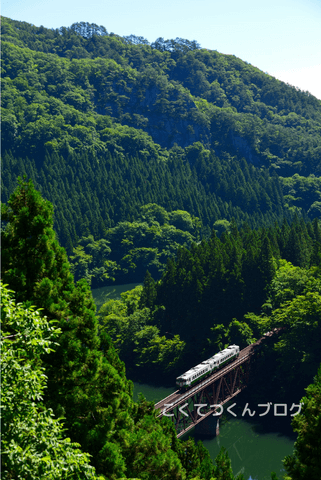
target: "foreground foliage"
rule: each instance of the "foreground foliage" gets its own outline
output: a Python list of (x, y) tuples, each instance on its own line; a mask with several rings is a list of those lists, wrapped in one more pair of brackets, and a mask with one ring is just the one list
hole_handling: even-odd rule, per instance
[(9, 290), (1, 284), (1, 305), (2, 335), (1, 339), (2, 367), (1, 381), (2, 385), (1, 401), (2, 405), (2, 474), (8, 479), (17, 479), (32, 480), (36, 478), (49, 479), (96, 479), (95, 470), (90, 464), (90, 456), (79, 449), (80, 445), (72, 442), (66, 437), (64, 426), (61, 419), (55, 418), (54, 413), (43, 404), (43, 397), (47, 382), (45, 370), (41, 365), (40, 356), (47, 354), (55, 348), (55, 342), (61, 331), (37, 310), (33, 307), (25, 308), (21, 304), (17, 304), (13, 297), (14, 292)]

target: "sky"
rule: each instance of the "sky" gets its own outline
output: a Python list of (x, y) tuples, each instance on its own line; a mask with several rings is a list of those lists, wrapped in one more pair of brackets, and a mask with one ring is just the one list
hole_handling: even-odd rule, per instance
[(1, 14), (12, 19), (22, 21), (49, 28), (57, 28), (81, 21), (103, 25), (108, 31), (123, 36), (132, 34), (145, 37), (150, 43), (159, 37), (170, 39), (178, 37), (198, 41), (201, 47), (227, 54), (232, 54), (277, 78), (312, 94), (321, 100), (321, 0), (199, 0), (164, 0), (160, 1), (148, 0), (59, 0), (52, 1), (27, 0), (2, 0)]

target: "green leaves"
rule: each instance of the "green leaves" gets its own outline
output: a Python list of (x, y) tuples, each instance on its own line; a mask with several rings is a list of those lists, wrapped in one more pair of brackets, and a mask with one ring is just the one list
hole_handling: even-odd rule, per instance
[(232, 471), (231, 462), (228, 456), (227, 450), (223, 447), (222, 447), (218, 455), (215, 460), (214, 473), (216, 479), (219, 480), (234, 480), (233, 472)]
[(295, 443), (293, 455), (286, 457), (283, 463), (287, 472), (292, 480), (319, 480), (321, 473), (321, 461), (320, 457), (321, 443), (320, 435), (321, 421), (321, 367), (320, 367), (313, 383), (306, 388), (306, 395), (301, 401), (303, 404), (301, 413), (295, 416), (292, 421), (293, 430), (298, 433), (298, 437)]
[[(281, 326), (286, 325), (288, 328), (280, 341), (276, 346), (279, 354), (279, 363), (284, 372), (291, 364), (291, 370), (289, 373), (289, 379), (299, 375), (300, 381), (304, 379), (308, 379), (316, 365), (321, 362), (321, 356), (319, 346), (321, 339), (320, 330), (321, 308), (321, 292), (308, 292), (303, 295), (299, 295), (272, 313), (272, 326)], [(292, 353), (295, 348), (296, 354), (294, 360)], [(292, 369), (296, 365), (296, 372)]]
[(317, 268), (303, 269), (281, 260), (278, 269), (270, 287), (270, 299), (261, 307), (265, 314), (258, 317), (253, 314), (248, 314), (244, 317), (255, 332), (262, 334), (277, 328), (281, 328), (278, 338), (269, 357), (267, 359), (268, 351), (265, 352), (265, 362), (276, 362), (274, 369), (275, 373), (274, 380), (277, 384), (273, 389), (284, 395), (293, 388), (295, 392), (306, 386), (321, 361), (321, 357), (319, 345), (321, 340), (320, 330), (321, 308), (321, 291), (320, 276)]
[(168, 339), (164, 336), (159, 336), (159, 329), (155, 326), (147, 325), (142, 329), (135, 333), (134, 342), (135, 349), (133, 350), (136, 354), (137, 367), (143, 367), (148, 370), (154, 363), (157, 371), (161, 372), (161, 375), (168, 374), (177, 368), (177, 363), (180, 361), (184, 351), (185, 342), (181, 341), (179, 335), (176, 335), (172, 338)]
[(249, 325), (244, 322), (240, 322), (235, 319), (234, 318), (230, 324), (229, 323), (228, 330), (228, 343), (231, 344), (235, 343), (235, 344), (239, 345), (241, 349), (255, 342), (256, 340), (253, 335), (253, 333)]
[(67, 259), (64, 249), (59, 246), (52, 228), (53, 222), (53, 208), (51, 203), (41, 198), (40, 193), (35, 190), (32, 181), (28, 182), (20, 179), (18, 188), (10, 198), (7, 205), (3, 205), (3, 221), (8, 222), (2, 237), (3, 267), (3, 280), (9, 284), (16, 291), (19, 300), (29, 300), (42, 307), (47, 309), (47, 313), (53, 308), (53, 304), (58, 301), (59, 291), (71, 289), (73, 284), (73, 279), (70, 273)]
[[(200, 219), (191, 216), (187, 211), (174, 211), (169, 213), (163, 208), (155, 204), (148, 204), (141, 207), (137, 221), (119, 222), (114, 228), (110, 228), (106, 233), (106, 239), (94, 240), (93, 235), (83, 236), (78, 242), (78, 246), (73, 250), (73, 254), (70, 258), (73, 272), (77, 280), (85, 277), (87, 281), (94, 288), (112, 281), (123, 282), (143, 280), (147, 269), (156, 279), (164, 271), (167, 258), (175, 255), (180, 245), (191, 245), (201, 225)], [(161, 225), (156, 219), (160, 219)]]
[(52, 351), (61, 330), (48, 322), (46, 317), (41, 317), (40, 312), (33, 307), (25, 308), (20, 304), (16, 304), (11, 291), (1, 284), (1, 312), (3, 328), (1, 342), (2, 360), (1, 373), (2, 383), (2, 473), (8, 478), (31, 480), (36, 478), (61, 479), (69, 478), (77, 480), (81, 478), (92, 479), (96, 478), (95, 471), (89, 464), (89, 455), (80, 451), (77, 443), (71, 443), (69, 438), (64, 438), (64, 428), (62, 422), (54, 417), (53, 412), (42, 404), (43, 394), (47, 381), (44, 369), (41, 365), (40, 357)]
[(121, 359), (126, 362), (128, 372), (135, 372), (141, 377), (147, 377), (152, 372), (160, 378), (171, 373), (177, 369), (177, 365), (181, 360), (185, 348), (185, 344), (178, 335), (168, 338), (160, 335), (160, 331), (156, 326), (151, 324), (152, 320), (151, 312), (149, 308), (142, 308), (141, 297), (143, 287), (139, 286), (132, 290), (121, 294), (123, 301), (115, 300), (110, 300), (102, 306), (99, 312), (101, 330), (108, 332), (114, 342)]

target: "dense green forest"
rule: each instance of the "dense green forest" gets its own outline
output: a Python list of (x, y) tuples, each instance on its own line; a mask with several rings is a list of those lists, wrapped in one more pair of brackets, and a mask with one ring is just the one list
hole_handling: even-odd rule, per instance
[[(178, 441), (171, 421), (157, 419), (153, 404), (145, 401), (133, 402), (131, 378), (174, 382), (178, 374), (232, 342), (246, 347), (269, 330), (281, 328), (279, 335), (259, 351), (255, 366), (258, 377), (256, 396), (278, 393), (278, 401), (294, 391), (298, 403), (308, 385), (303, 411), (292, 423), (298, 434), (293, 455), (285, 459), (286, 480), (320, 480), (320, 438), (321, 400), (320, 387), (321, 251), (321, 102), (309, 94), (275, 79), (238, 58), (202, 48), (195, 40), (159, 38), (150, 44), (145, 38), (108, 33), (105, 27), (84, 22), (52, 30), (1, 17), (2, 50), (2, 295), (3, 469), (7, 478), (89, 478), (157, 480), (235, 480), (227, 453), (223, 448), (214, 465), (202, 443)], [(122, 294), (121, 300), (109, 300), (97, 314), (90, 288), (113, 283), (143, 282), (143, 286)]]
[[(306, 225), (298, 220), (293, 226), (257, 232), (246, 229), (239, 231), (235, 224), (218, 239), (214, 232), (210, 240), (189, 249), (180, 249), (177, 260), (169, 259), (164, 275), (156, 284), (148, 272), (143, 286), (123, 294), (122, 301), (110, 301), (101, 309), (99, 319), (95, 315), (95, 308), (88, 284), (84, 278), (75, 284), (65, 250), (57, 242), (53, 228), (53, 206), (34, 189), (32, 182), (21, 181), (7, 204), (2, 206), (2, 217), (6, 225), (2, 232), (2, 275), (5, 286), (1, 286), (2, 346), (2, 412), (3, 437), (2, 470), (8, 478), (39, 478), (49, 474), (52, 479), (67, 478), (145, 479), (156, 480), (165, 474), (169, 479), (196, 480), (234, 480), (229, 458), (223, 448), (213, 464), (201, 442), (179, 441), (170, 419), (158, 420), (153, 404), (141, 399), (138, 404), (132, 401), (132, 383), (126, 377), (124, 364), (117, 352), (127, 361), (130, 351), (136, 368), (159, 375), (162, 370), (170, 375), (197, 356), (190, 337), (194, 329), (188, 314), (195, 313), (194, 304), (215, 310), (218, 296), (223, 294), (221, 308), (226, 308), (232, 296), (238, 295), (240, 284), (245, 284), (241, 296), (219, 324), (216, 316), (207, 317), (202, 325), (211, 349), (236, 339), (242, 347), (270, 328), (283, 327), (284, 333), (272, 347), (262, 352), (258, 360), (265, 372), (273, 370), (272, 386), (282, 393), (295, 384), (297, 395), (312, 378), (321, 362), (320, 349), (321, 290), (320, 271), (321, 231), (318, 221)], [(320, 372), (307, 390), (303, 411), (292, 423), (299, 436), (293, 454), (284, 460), (288, 480), (318, 480), (320, 471)], [(302, 266), (295, 266), (277, 256), (278, 240), (289, 238), (292, 232), (293, 240), (288, 254), (293, 261), (297, 261), (298, 246), (306, 242), (306, 256), (300, 259)], [(254, 293), (259, 296), (257, 303), (266, 299), (259, 316), (253, 310), (241, 317), (252, 294), (250, 289), (252, 274), (257, 284)], [(179, 300), (191, 296), (184, 312), (188, 323), (177, 322), (173, 294)], [(169, 339), (161, 332), (170, 325), (172, 331), (178, 333)], [(209, 284), (214, 296), (210, 301), (206, 288)], [(196, 335), (200, 349), (205, 335)], [(263, 390), (267, 388), (266, 378), (260, 374)], [(272, 249), (269, 238), (276, 239)], [(239, 318), (228, 321), (235, 313)], [(216, 284), (220, 277), (223, 288)], [(204, 267), (208, 269), (206, 282)], [(166, 308), (170, 314), (164, 319)]]
[(60, 242), (71, 256), (81, 237), (94, 236), (95, 241), (108, 238), (108, 230), (121, 222), (135, 222), (143, 205), (154, 203), (169, 211), (182, 210), (199, 219), (201, 238), (208, 238), (215, 221), (235, 219), (239, 227), (246, 221), (252, 229), (292, 219), (294, 212), (312, 219), (320, 215), (321, 199), (319, 175), (321, 162), (321, 103), (307, 92), (302, 92), (275, 79), (235, 57), (202, 48), (195, 41), (158, 39), (150, 45), (141, 37), (121, 37), (93, 24), (79, 23), (67, 28), (52, 30), (2, 18), (2, 146), (4, 175), (2, 179), (2, 198), (6, 202), (17, 184), (17, 176), (25, 174), (55, 207), (55, 228)]
[(196, 446), (191, 439), (184, 442), (177, 440), (174, 427), (169, 419), (157, 419), (154, 404), (141, 399), (138, 404), (132, 401), (132, 382), (126, 378), (124, 363), (120, 360), (109, 335), (99, 327), (91, 292), (85, 279), (74, 283), (66, 253), (57, 241), (53, 230), (52, 205), (41, 197), (30, 182), (22, 182), (1, 211), (7, 225), (2, 234), (2, 278), (6, 286), (1, 286), (2, 350), (2, 424), (3, 428), (2, 473), (9, 479), (23, 478), (27, 480), (38, 478), (64, 479), (105, 478), (109, 480), (124, 479), (158, 480), (164, 475), (173, 480), (215, 480), (234, 480), (228, 455), (223, 449), (214, 464), (200, 441)]
[(154, 278), (159, 278), (161, 273), (165, 270), (167, 259), (174, 256), (178, 248), (184, 245), (189, 247), (199, 238), (201, 223), (198, 218), (192, 217), (188, 212), (179, 210), (168, 213), (165, 209), (155, 204), (148, 204), (141, 207), (139, 218), (133, 222), (120, 222), (113, 228), (107, 230), (105, 238), (95, 241), (93, 235), (86, 237), (81, 237), (70, 258), (75, 279), (85, 278), (94, 287), (114, 281), (118, 284), (134, 281), (143, 281), (147, 268), (151, 272)]
[[(320, 340), (320, 286), (321, 228), (317, 219), (307, 224), (297, 218), (290, 227), (285, 221), (282, 225), (254, 231), (248, 227), (238, 230), (235, 223), (218, 238), (214, 231), (209, 241), (203, 241), (197, 245), (193, 243), (191, 248), (180, 247), (176, 260), (169, 259), (164, 273), (157, 283), (147, 271), (143, 286), (122, 294), (122, 300), (109, 300), (101, 309), (99, 314), (103, 328), (110, 334), (121, 357), (126, 362), (128, 374), (147, 380), (156, 376), (163, 380), (170, 378), (172, 383), (182, 368), (198, 363), (226, 345), (236, 343), (243, 347), (255, 341), (267, 331), (281, 326), (286, 327), (291, 322), (291, 333), (286, 331), (275, 348), (281, 350), (278, 355), (285, 355), (282, 364), (285, 372), (292, 361), (291, 373), (283, 383), (282, 391), (290, 388), (290, 379), (303, 388), (311, 379), (311, 367), (321, 362), (319, 344)], [(296, 376), (292, 365), (298, 365), (299, 381)], [(295, 361), (291, 349), (291, 341), (296, 350)], [(292, 313), (297, 307), (299, 314)], [(295, 317), (298, 323), (296, 332)]]

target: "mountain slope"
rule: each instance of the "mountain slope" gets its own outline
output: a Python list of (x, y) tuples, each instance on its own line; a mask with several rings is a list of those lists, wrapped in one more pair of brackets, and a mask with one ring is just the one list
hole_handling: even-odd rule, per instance
[[(210, 229), (215, 221), (234, 217), (239, 225), (246, 220), (252, 227), (268, 225), (285, 217), (290, 219), (294, 211), (314, 217), (321, 213), (321, 196), (319, 183), (309, 176), (320, 176), (321, 162), (321, 102), (309, 94), (288, 86), (235, 57), (200, 48), (196, 41), (158, 39), (150, 45), (141, 37), (122, 37), (107, 33), (106, 28), (84, 22), (67, 28), (51, 30), (3, 18), (2, 27), (3, 55), (2, 120), (4, 167), (8, 173), (3, 180), (3, 200), (7, 201), (16, 184), (17, 176), (25, 173), (55, 206), (56, 216), (55, 228), (63, 245), (71, 252), (79, 237), (91, 233), (102, 238), (117, 222), (136, 218), (141, 205), (154, 202), (169, 211), (181, 209), (199, 217), (205, 227)], [(295, 174), (300, 175), (300, 182), (287, 180)]]
[[(124, 38), (113, 34), (108, 35), (102, 27), (93, 28), (89, 23), (75, 24), (71, 27), (52, 30), (6, 19), (3, 26), (3, 39), (46, 55), (37, 57), (39, 73), (47, 73), (48, 65), (43, 66), (44, 59), (49, 52), (65, 58), (55, 67), (51, 55), (50, 80), (60, 81), (59, 88), (49, 88), (50, 94), (83, 111), (93, 110), (98, 113), (109, 114), (123, 124), (141, 128), (151, 135), (156, 143), (168, 148), (176, 143), (183, 147), (199, 140), (207, 147), (214, 146), (218, 140), (222, 144), (222, 133), (227, 144), (239, 150), (249, 160), (254, 156), (262, 163), (280, 168), (286, 172), (320, 173), (320, 138), (321, 102), (307, 92), (302, 92), (273, 78), (236, 57), (200, 48), (197, 43), (179, 39), (166, 41), (159, 39), (149, 46), (146, 40), (132, 36)], [(68, 94), (71, 85), (78, 91)], [(67, 79), (61, 74), (66, 69)], [(45, 88), (48, 94), (48, 83)]]

